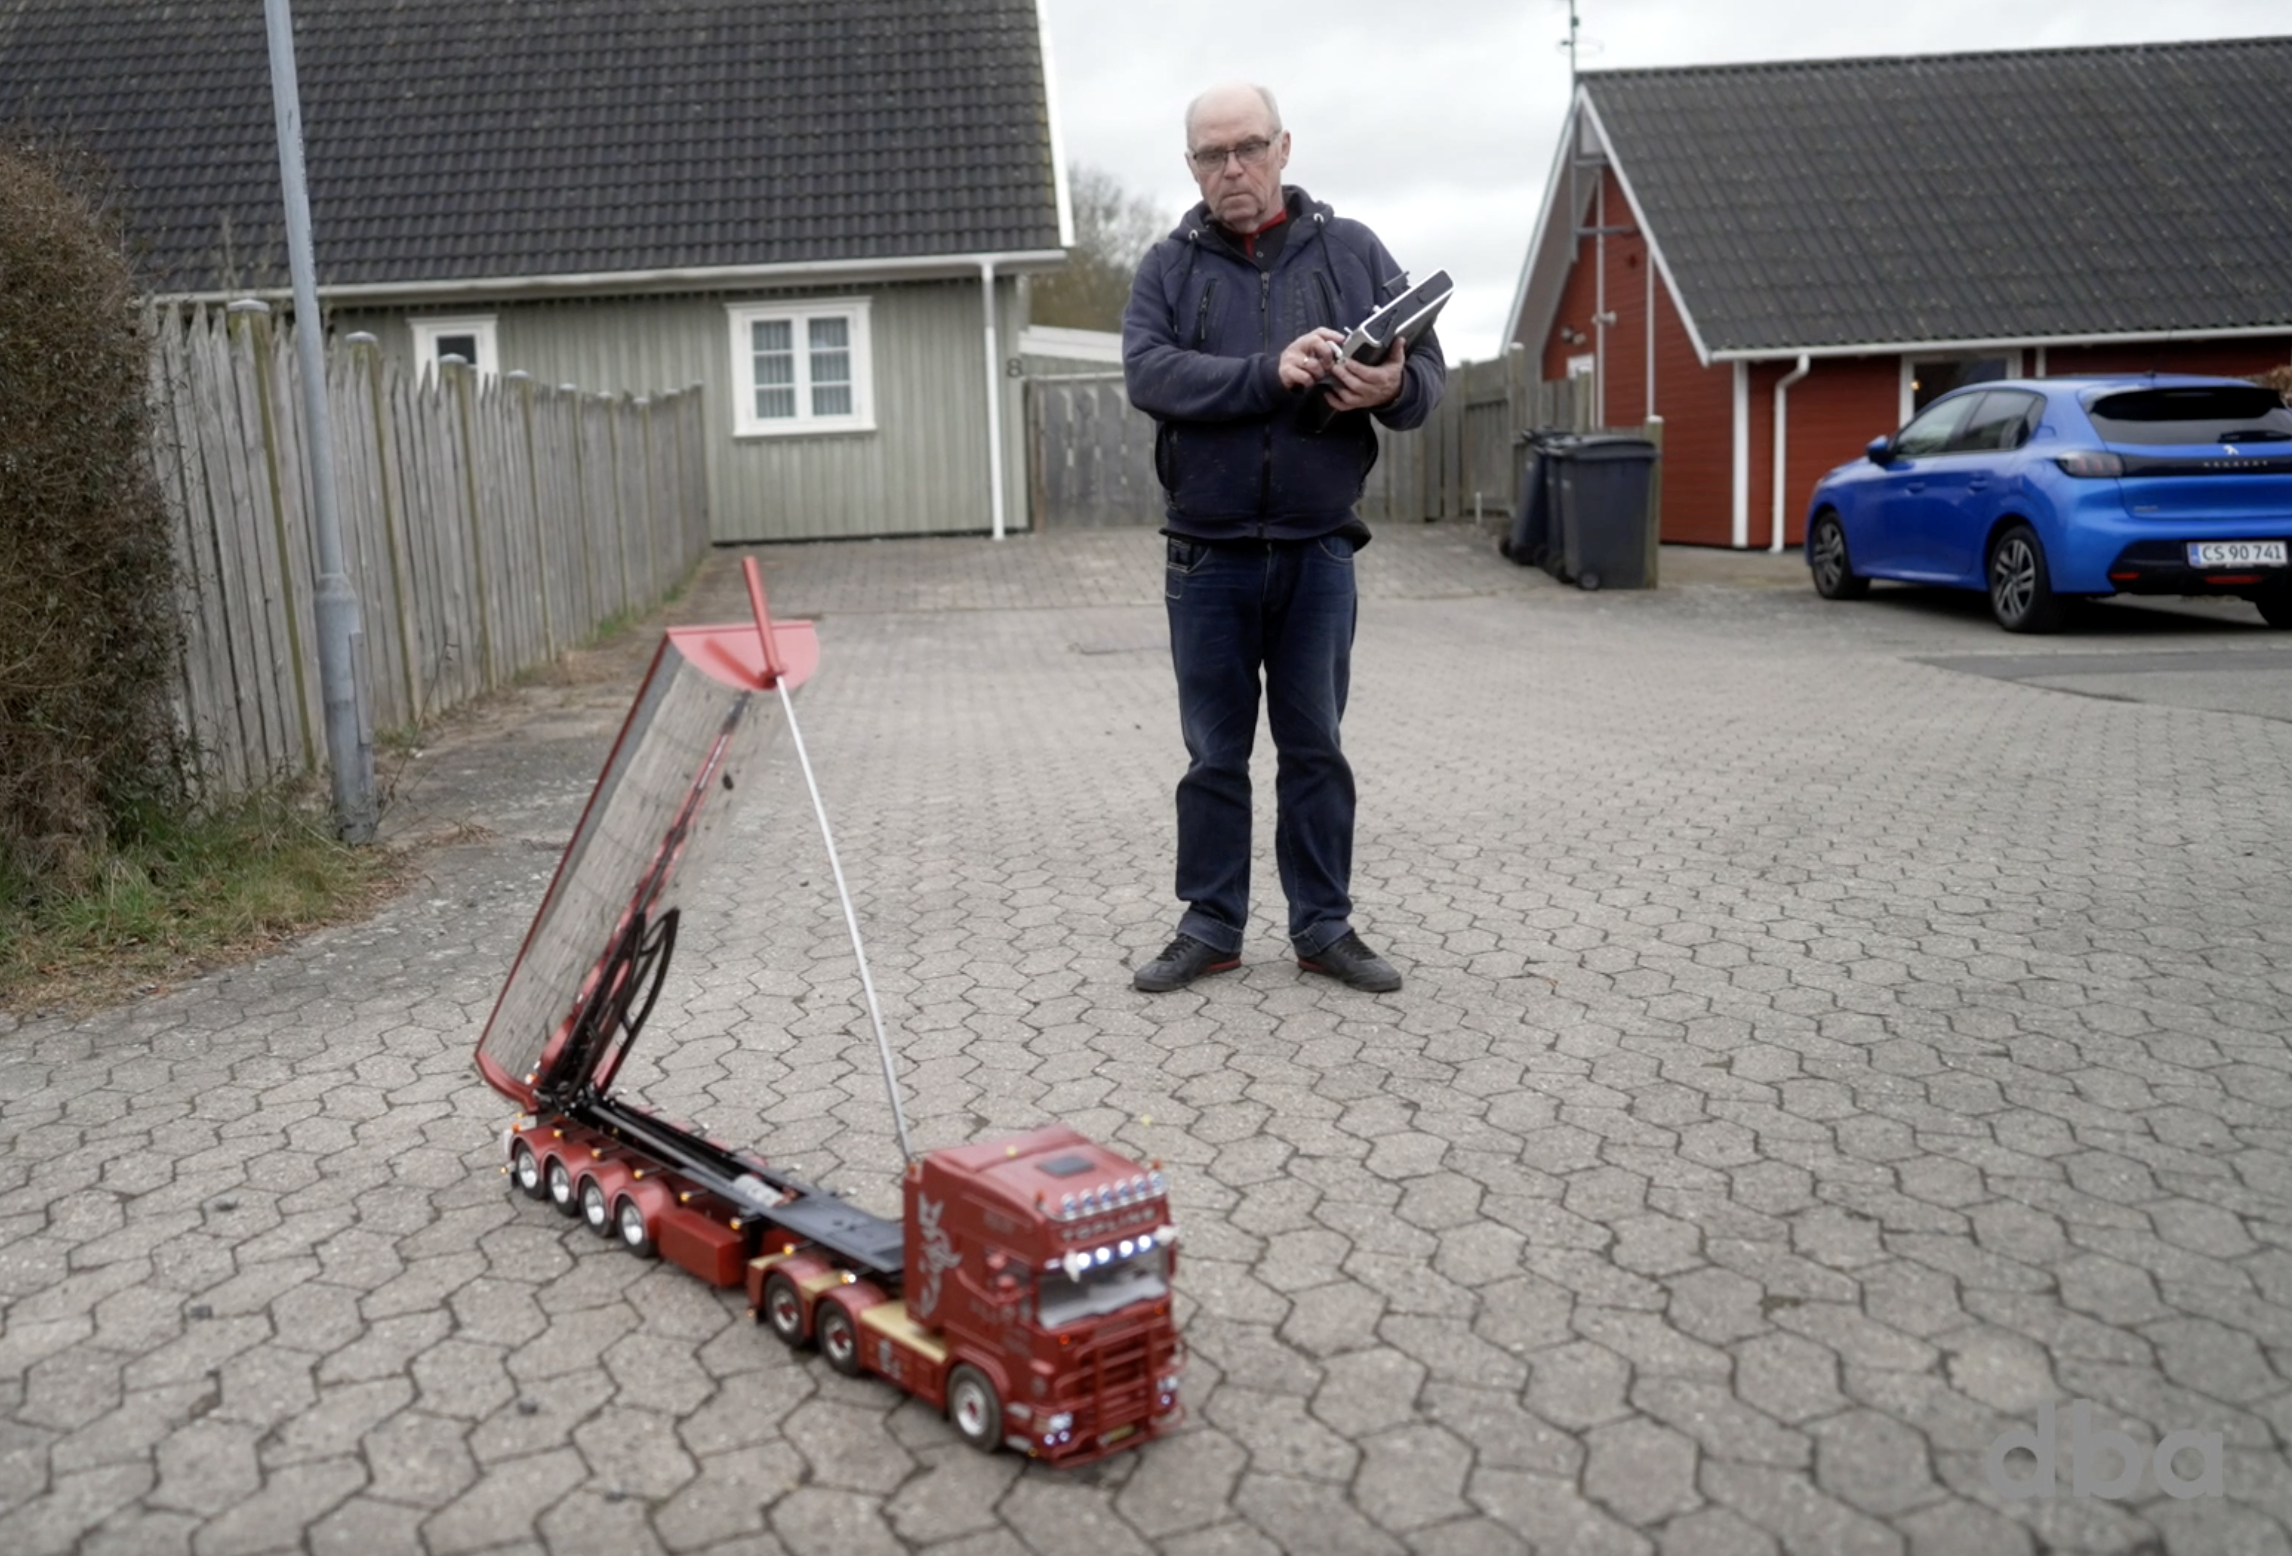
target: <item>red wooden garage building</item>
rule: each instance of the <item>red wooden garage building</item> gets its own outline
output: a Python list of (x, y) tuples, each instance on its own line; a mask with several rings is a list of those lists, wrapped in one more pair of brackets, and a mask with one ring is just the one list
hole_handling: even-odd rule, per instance
[(1664, 421), (1663, 540), (1777, 548), (1802, 542), (1806, 499), (1816, 479), (1945, 389), (1986, 378), (2153, 371), (2256, 374), (2292, 361), (2292, 37), (2199, 43), (1587, 73), (1580, 81), (1513, 306), (1513, 333), (1549, 379), (1589, 378), (1599, 426)]

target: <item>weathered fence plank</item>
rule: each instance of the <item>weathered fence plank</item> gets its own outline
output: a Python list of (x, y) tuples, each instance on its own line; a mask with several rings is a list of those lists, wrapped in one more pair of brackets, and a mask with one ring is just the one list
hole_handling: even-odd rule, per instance
[[(347, 571), (361, 602), (369, 716), (377, 729), (403, 728), (451, 707), (589, 638), (605, 619), (650, 607), (691, 570), (709, 544), (699, 387), (638, 402), (483, 379), (465, 368), (418, 380), (384, 359), (371, 337), (355, 337), (330, 355), (327, 377)], [(260, 305), (149, 314), (155, 430), (151, 456), (175, 526), (183, 649), (177, 710), (202, 792), (219, 799), (315, 769), (324, 759), (313, 615), (312, 458), (300, 415), (300, 373), (291, 338)]]

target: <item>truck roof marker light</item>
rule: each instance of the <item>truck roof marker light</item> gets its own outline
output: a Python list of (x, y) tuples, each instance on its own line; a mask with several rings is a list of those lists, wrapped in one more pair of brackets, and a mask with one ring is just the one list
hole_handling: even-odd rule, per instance
[(1166, 1180), (1158, 1162), (1150, 1175), (1149, 1182), (1154, 1194), (1158, 1196), (1167, 1193)]
[(1119, 1245), (1119, 1253), (1126, 1258), (1131, 1256), (1138, 1251), (1138, 1246), (1132, 1239), (1124, 1239)]

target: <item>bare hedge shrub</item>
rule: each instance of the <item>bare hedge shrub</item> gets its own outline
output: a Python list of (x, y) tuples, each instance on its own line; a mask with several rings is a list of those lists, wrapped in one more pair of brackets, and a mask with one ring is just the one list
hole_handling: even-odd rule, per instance
[(170, 690), (178, 655), (168, 520), (148, 452), (147, 349), (138, 321), (136, 284), (116, 216), (92, 192), (100, 185), (71, 158), (20, 143), (0, 145), (0, 893), (16, 895), (78, 880), (114, 837), (151, 806), (178, 802)]

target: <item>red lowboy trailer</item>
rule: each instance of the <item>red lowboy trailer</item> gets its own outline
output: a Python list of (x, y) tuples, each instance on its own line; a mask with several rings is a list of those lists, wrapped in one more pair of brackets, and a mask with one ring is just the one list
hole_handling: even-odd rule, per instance
[(817, 646), (807, 623), (772, 623), (752, 570), (756, 623), (667, 633), (478, 1046), (480, 1073), (522, 1110), (505, 1134), (506, 1168), (518, 1188), (643, 1257), (662, 1257), (717, 1287), (744, 1287), (752, 1315), (790, 1346), (814, 1344), (837, 1372), (878, 1375), (945, 1411), (961, 1437), (984, 1450), (1006, 1445), (1054, 1464), (1080, 1463), (1160, 1435), (1183, 1418), (1177, 1392), (1185, 1354), (1171, 1310), (1177, 1239), (1162, 1175), (1061, 1127), (912, 1157), (904, 1175), (902, 1217), (889, 1221), (615, 1090), (621, 1064), (657, 1001), (677, 940), (679, 880), (719, 839), (773, 726), (771, 692), (792, 724), (787, 693), (817, 667)]

